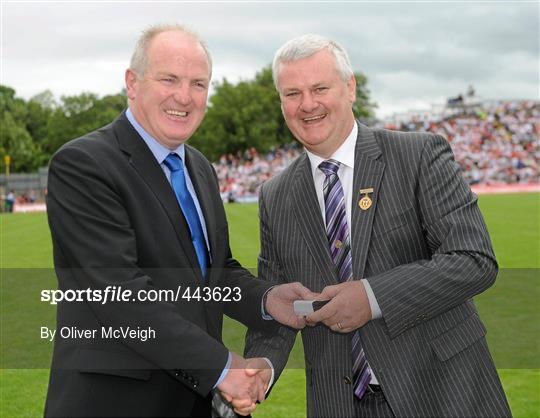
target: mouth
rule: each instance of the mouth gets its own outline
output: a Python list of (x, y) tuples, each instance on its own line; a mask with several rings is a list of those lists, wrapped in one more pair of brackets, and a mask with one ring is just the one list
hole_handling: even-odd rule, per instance
[(324, 114), (312, 116), (304, 118), (302, 118), (302, 121), (306, 124), (313, 124), (318, 122), (323, 119), (327, 116), (327, 113), (324, 113)]
[(166, 109), (165, 112), (166, 114), (176, 120), (180, 120), (186, 118), (189, 114), (189, 112), (176, 110), (174, 109)]

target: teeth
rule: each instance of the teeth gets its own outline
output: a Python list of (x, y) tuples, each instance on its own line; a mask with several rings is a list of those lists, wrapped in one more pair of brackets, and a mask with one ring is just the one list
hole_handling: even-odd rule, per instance
[(187, 116), (187, 112), (183, 112), (175, 110), (166, 110), (166, 113), (170, 115), (183, 117)]
[(319, 115), (311, 117), (306, 118), (302, 119), (307, 122), (308, 122), (324, 118), (327, 115), (325, 114), (321, 115)]

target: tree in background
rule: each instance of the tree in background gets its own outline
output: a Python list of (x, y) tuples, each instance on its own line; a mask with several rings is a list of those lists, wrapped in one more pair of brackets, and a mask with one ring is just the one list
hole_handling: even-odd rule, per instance
[(15, 98), (15, 90), (6, 86), (0, 85), (0, 131), (1, 135), (0, 148), (2, 172), (5, 170), (3, 156), (8, 154), (11, 158), (11, 171), (16, 172), (33, 171), (39, 167), (42, 153), (39, 145), (33, 139), (27, 128), (27, 122), (30, 115), (26, 104), (23, 99)]
[(49, 159), (59, 147), (70, 140), (92, 131), (113, 121), (126, 106), (127, 100), (125, 92), (100, 98), (94, 93), (83, 93), (73, 96), (61, 96), (60, 102), (56, 102), (51, 91), (47, 90), (34, 96), (30, 100), (26, 101), (15, 96), (15, 90), (9, 87), (0, 85), (0, 118), (1, 132), (0, 155), (3, 173), (4, 167), (3, 155), (11, 156), (11, 172), (32, 172), (43, 166), (47, 165)]
[(211, 160), (217, 160), (222, 154), (233, 153), (254, 147), (261, 152), (267, 152), (274, 146), (292, 141), (292, 137), (288, 131), (284, 131), (281, 125), (281, 113), (278, 96), (273, 86), (270, 68), (266, 68), (256, 74), (254, 80), (245, 80), (233, 85), (225, 79), (214, 84), (214, 91), (209, 100), (209, 105), (203, 123), (190, 141), (191, 144), (200, 150)]
[(72, 139), (76, 138), (110, 123), (126, 108), (127, 99), (124, 92), (119, 94), (106, 96), (102, 98), (98, 98), (97, 94), (89, 93), (83, 93), (76, 96), (61, 96), (61, 103), (50, 116), (47, 126), (47, 136), (46, 143), (43, 148), (46, 153), (50, 156), (62, 145)]
[(356, 100), (353, 106), (353, 112), (356, 118), (360, 120), (361, 122), (369, 125), (375, 121), (375, 110), (377, 107), (376, 103), (370, 101), (370, 91), (367, 86), (367, 77), (363, 74), (359, 72), (355, 73), (356, 85)]

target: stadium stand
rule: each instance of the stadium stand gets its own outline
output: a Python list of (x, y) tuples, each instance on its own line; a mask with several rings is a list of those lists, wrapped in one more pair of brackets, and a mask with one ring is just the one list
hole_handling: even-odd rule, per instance
[[(450, 143), (457, 161), (462, 168), (464, 178), (472, 185), (493, 188), (500, 185), (536, 185), (540, 180), (538, 168), (540, 139), (540, 102), (530, 101), (493, 101), (452, 108), (450, 113), (444, 111), (410, 116), (405, 120), (380, 122), (376, 126), (388, 129), (410, 131), (425, 131), (440, 134), (446, 137)], [(301, 152), (301, 148), (296, 145), (289, 145), (273, 151), (266, 155), (261, 155), (252, 148), (243, 153), (224, 155), (214, 166), (217, 172), (224, 201), (256, 201), (259, 186), (269, 178), (278, 174), (292, 162)]]

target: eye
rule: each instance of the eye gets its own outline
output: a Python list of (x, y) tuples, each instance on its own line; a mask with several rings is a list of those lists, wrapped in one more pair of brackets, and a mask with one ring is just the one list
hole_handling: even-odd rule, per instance
[(161, 82), (165, 84), (172, 84), (174, 81), (174, 79), (170, 77), (164, 77), (160, 79)]
[(201, 81), (197, 81), (193, 83), (194, 86), (201, 89), (206, 89), (207, 87), (205, 82)]
[(299, 92), (293, 91), (291, 92), (287, 92), (285, 95), (285, 97), (288, 97), (293, 98), (298, 96), (299, 94)]
[(328, 87), (322, 86), (320, 87), (318, 87), (315, 89), (316, 93), (322, 93), (326, 91), (327, 89), (328, 91)]

